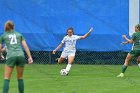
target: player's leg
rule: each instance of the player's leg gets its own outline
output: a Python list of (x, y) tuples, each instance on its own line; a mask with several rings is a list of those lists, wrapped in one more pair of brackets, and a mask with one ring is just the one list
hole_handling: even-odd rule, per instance
[(24, 83), (23, 78), (24, 66), (18, 66), (16, 67), (17, 73), (18, 85), (19, 93), (24, 93)]
[(127, 56), (128, 57), (126, 57), (124, 65), (122, 66), (122, 70), (121, 73), (116, 77), (123, 77), (125, 72), (127, 68), (129, 63), (133, 57), (129, 52)]
[(17, 73), (18, 87), (19, 93), (24, 93), (24, 82), (23, 78), (24, 66), (26, 62), (24, 56), (19, 56), (18, 58), (17, 56), (17, 60), (16, 67)]
[(4, 74), (4, 78), (3, 91), (2, 93), (8, 93), (9, 89), (9, 85), (11, 77), (12, 71), (13, 71), (13, 67), (9, 66), (6, 64), (5, 67)]
[(69, 72), (70, 70), (75, 57), (76, 56), (69, 56), (68, 59), (68, 63), (66, 67), (66, 71)]
[(58, 64), (63, 63), (61, 62), (65, 62), (63, 61), (67, 58), (68, 54), (67, 53), (63, 51), (60, 57), (59, 59), (58, 57)]
[(69, 73), (70, 70), (73, 62), (74, 62), (75, 54), (76, 51), (72, 51), (74, 52), (68, 53), (68, 63), (66, 67), (66, 71)]
[(126, 56), (125, 62), (122, 68), (122, 73), (125, 73), (126, 69), (127, 69), (128, 65), (132, 58), (131, 54), (128, 53), (127, 58)]
[(8, 93), (9, 87), (9, 85), (11, 77), (12, 72), (15, 65), (15, 61), (16, 62), (14, 57), (10, 58), (9, 57), (6, 61), (6, 63), (4, 73), (4, 82), (3, 89), (3, 93)]
[(136, 53), (136, 57), (135, 55), (137, 63), (140, 68), (140, 50), (137, 50)]
[(59, 58), (58, 59), (58, 64), (62, 63), (63, 61), (64, 63), (65, 58), (61, 57)]
[(138, 56), (136, 60), (138, 64), (139, 68), (140, 66), (140, 56)]

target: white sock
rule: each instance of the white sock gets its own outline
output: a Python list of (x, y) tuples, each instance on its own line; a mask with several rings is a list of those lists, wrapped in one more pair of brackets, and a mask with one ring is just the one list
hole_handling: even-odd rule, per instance
[(140, 68), (140, 63), (138, 65)]
[(71, 64), (67, 64), (66, 68), (66, 72), (67, 70), (69, 72), (71, 68), (72, 65)]

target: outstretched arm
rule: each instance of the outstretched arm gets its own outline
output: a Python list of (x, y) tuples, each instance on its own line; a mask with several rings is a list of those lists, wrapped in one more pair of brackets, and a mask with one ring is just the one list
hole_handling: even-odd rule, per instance
[(53, 54), (55, 54), (57, 50), (59, 50), (64, 44), (65, 43), (60, 43), (62, 44), (59, 44), (57, 48), (54, 50), (53, 49)]
[(25, 50), (26, 53), (28, 57), (28, 63), (31, 64), (33, 63), (33, 60), (29, 49), (27, 45), (25, 40), (22, 40), (22, 45)]
[(122, 42), (122, 44), (134, 43), (133, 42), (133, 40), (132, 39), (128, 39), (125, 34), (124, 36), (123, 34), (122, 38), (123, 38), (128, 42)]
[(89, 32), (88, 32), (84, 35), (80, 38), (83, 39), (90, 35), (90, 34), (93, 30), (93, 28), (90, 28)]

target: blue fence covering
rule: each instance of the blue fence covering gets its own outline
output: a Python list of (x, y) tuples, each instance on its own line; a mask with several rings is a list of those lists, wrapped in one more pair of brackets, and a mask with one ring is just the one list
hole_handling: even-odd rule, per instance
[(4, 33), (3, 32), (4, 23), (9, 19), (13, 20), (15, 24), (15, 30), (21, 32), (24, 36), (31, 50), (36, 51), (51, 51), (60, 43), (62, 39), (66, 34), (66, 29), (69, 27), (73, 27), (76, 35), (83, 35), (92, 27), (94, 28), (94, 32), (87, 38), (83, 40), (78, 41), (77, 44), (77, 49), (79, 50), (96, 51), (117, 51), (130, 49), (130, 46), (122, 46), (121, 43), (123, 40), (121, 37), (122, 34), (128, 34), (129, 24), (128, 20), (129, 18), (129, 0), (26, 0), (28, 1), (22, 0), (0, 0), (0, 34)]

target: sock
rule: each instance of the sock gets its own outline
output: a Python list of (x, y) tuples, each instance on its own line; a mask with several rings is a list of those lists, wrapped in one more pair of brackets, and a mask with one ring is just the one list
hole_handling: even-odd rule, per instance
[(19, 79), (18, 81), (18, 85), (19, 93), (24, 93), (24, 83), (23, 79)]
[(140, 68), (140, 63), (138, 65)]
[(122, 73), (126, 73), (125, 72), (127, 68), (127, 66), (123, 65), (122, 68)]
[(67, 70), (69, 72), (71, 68), (72, 65), (71, 64), (67, 64), (66, 68), (66, 72)]
[(10, 80), (6, 79), (4, 79), (3, 92), (4, 93), (8, 93), (9, 89), (9, 84)]

